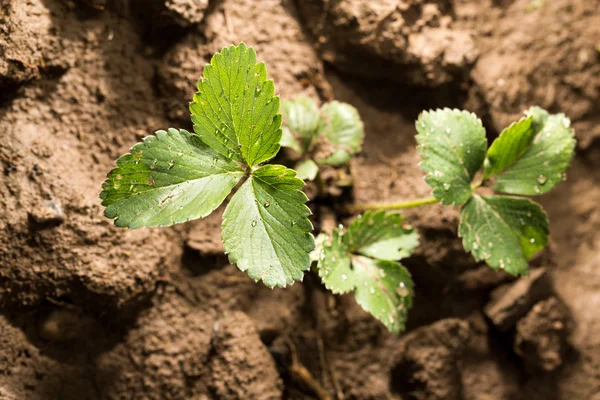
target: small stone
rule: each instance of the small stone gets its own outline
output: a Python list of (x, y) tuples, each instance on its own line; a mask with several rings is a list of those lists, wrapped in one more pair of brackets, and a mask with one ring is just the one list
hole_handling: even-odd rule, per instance
[(531, 271), (529, 275), (520, 278), (514, 282), (503, 285), (497, 288), (491, 293), (490, 300), (486, 305), (484, 309), (485, 314), (500, 331), (506, 331), (515, 325), (516, 322), (528, 312), (535, 303), (548, 297), (552, 292), (550, 283), (547, 277), (545, 269), (539, 268)]
[(41, 229), (50, 228), (59, 225), (64, 222), (65, 217), (59, 204), (49, 201), (29, 212), (30, 221), (36, 229)]

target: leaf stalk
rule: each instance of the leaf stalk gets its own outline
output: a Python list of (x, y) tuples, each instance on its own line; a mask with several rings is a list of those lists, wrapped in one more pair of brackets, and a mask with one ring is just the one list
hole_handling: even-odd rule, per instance
[(348, 208), (352, 211), (382, 210), (395, 210), (413, 208), (419, 207), (432, 204), (438, 203), (440, 200), (434, 197), (425, 198), (401, 202), (389, 203), (381, 203), (359, 204), (350, 205)]

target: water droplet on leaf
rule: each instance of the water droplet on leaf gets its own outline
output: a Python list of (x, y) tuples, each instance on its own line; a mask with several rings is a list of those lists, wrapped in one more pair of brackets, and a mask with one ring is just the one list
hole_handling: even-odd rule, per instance
[(546, 176), (545, 176), (542, 174), (540, 174), (537, 179), (537, 181), (540, 185), (544, 185), (545, 184), (547, 180)]
[(409, 291), (402, 282), (397, 288), (396, 290), (399, 296), (403, 297), (407, 297), (409, 295)]

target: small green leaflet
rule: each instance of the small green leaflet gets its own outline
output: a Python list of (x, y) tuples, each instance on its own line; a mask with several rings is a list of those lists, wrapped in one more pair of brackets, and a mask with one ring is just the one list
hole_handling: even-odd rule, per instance
[(422, 113), (416, 123), (418, 149), (422, 158), (421, 167), (426, 173), (426, 181), (433, 189), (433, 195), (445, 204), (457, 205), (466, 202), (472, 194), (471, 183), (473, 178), (482, 165), (486, 154), (487, 142), (485, 131), (481, 122), (474, 114), (464, 111), (446, 109)]
[(345, 164), (350, 160), (352, 156), (360, 151), (364, 137), (364, 130), (363, 123), (357, 110), (349, 104), (336, 101), (332, 101), (324, 105), (320, 111), (321, 117), (319, 125), (319, 131), (320, 139), (325, 141), (319, 144), (320, 148), (315, 160), (320, 164), (327, 164), (337, 166)]
[(504, 196), (484, 196), (475, 195), (462, 207), (459, 228), (459, 235), (462, 239), (464, 248), (472, 253), (476, 260), (483, 260), (494, 269), (501, 268), (513, 275), (527, 274), (528, 268), (528, 260), (538, 251), (544, 248), (548, 241), (548, 219), (542, 208), (536, 203), (528, 199)]
[(267, 79), (267, 72), (264, 63), (256, 63), (256, 52), (242, 43), (237, 46), (231, 46), (214, 55), (210, 64), (206, 65), (203, 72), (204, 79), (199, 81), (197, 91), (190, 106), (195, 131), (203, 141), (224, 156), (252, 167), (273, 157), (279, 151), (281, 135), (281, 116), (279, 112), (279, 98), (274, 95), (274, 83)]
[(408, 310), (412, 306), (413, 290), (413, 281), (407, 269), (399, 263), (393, 260), (409, 255), (418, 243), (417, 234), (411, 229), (401, 227), (402, 219), (400, 215), (381, 212), (368, 212), (352, 222), (345, 233), (340, 229), (334, 229), (329, 243), (323, 243), (318, 266), (318, 272), (325, 286), (334, 293), (346, 293), (354, 290), (357, 302), (365, 310), (381, 321), (390, 331), (397, 333), (404, 329)]
[(301, 162), (296, 165), (297, 177), (301, 179), (310, 181), (314, 180), (318, 173), (319, 169), (318, 165), (311, 159), (308, 159)]
[(282, 113), (284, 118), (283, 125), (283, 133), (281, 145), (293, 149), (300, 154), (304, 153), (308, 148), (316, 135), (320, 117), (317, 105), (315, 101), (305, 96), (300, 96), (290, 100), (286, 100), (282, 102)]
[(146, 137), (144, 141), (133, 146), (130, 153), (118, 158), (117, 167), (108, 174), (101, 193), (102, 205), (106, 207), (105, 216), (115, 219), (115, 225), (130, 228), (166, 226), (206, 216), (219, 206), (245, 173), (234, 162), (227, 159), (206, 145), (195, 135), (183, 130), (168, 129), (169, 131), (157, 131), (155, 136)]
[[(532, 141), (528, 139), (529, 131), (521, 132), (524, 138), (512, 140), (503, 139), (502, 135), (493, 143), (488, 154), (488, 158), (493, 165), (492, 159), (500, 154), (506, 154), (510, 162), (497, 163), (493, 170), (496, 177), (492, 188), (499, 192), (523, 195), (536, 195), (548, 192), (558, 183), (564, 179), (566, 171), (574, 155), (575, 143), (574, 132), (570, 125), (570, 120), (563, 114), (552, 115), (538, 107), (533, 107), (527, 113), (532, 120), (532, 127), (535, 136)], [(523, 143), (518, 146), (519, 152), (515, 151), (513, 143), (517, 140)], [(529, 141), (527, 148), (523, 152), (522, 145)], [(489, 177), (493, 173), (488, 173)], [(516, 155), (521, 152), (520, 156)]]
[(379, 260), (361, 256), (353, 256), (353, 263), (356, 282), (355, 297), (359, 305), (379, 320), (392, 332), (397, 334), (406, 328), (407, 313), (412, 306), (412, 300), (414, 296), (414, 284), (411, 276), (407, 269), (399, 263), (385, 260)]
[(514, 123), (502, 131), (498, 138), (494, 141), (488, 150), (485, 165), (483, 180), (484, 180), (501, 172), (511, 165), (525, 153), (531, 144), (536, 134), (533, 123), (533, 117), (529, 116)]
[(256, 169), (253, 173), (232, 198), (223, 215), (222, 235), (225, 251), (229, 256), (230, 261), (243, 271), (247, 271), (250, 277), (255, 280), (261, 280), (269, 287), (278, 286), (282, 287), (302, 279), (304, 271), (308, 270), (310, 266), (309, 253), (316, 247), (312, 233), (312, 225), (308, 219), (310, 211), (305, 204), (307, 197), (301, 190), (305, 182), (295, 177), (296, 173), (292, 170), (279, 165), (266, 165)]
[(403, 217), (399, 214), (387, 214), (382, 211), (377, 212), (368, 212), (359, 216), (350, 225), (346, 235), (348, 244), (352, 253), (357, 253), (374, 258), (393, 261), (408, 257), (419, 244), (419, 240), (418, 233), (410, 227), (403, 227)]
[(318, 272), (325, 286), (335, 294), (340, 294), (347, 293), (355, 289), (357, 282), (351, 265), (352, 261), (352, 255), (341, 230), (335, 228), (332, 233), (331, 244), (323, 243), (321, 255), (319, 259)]

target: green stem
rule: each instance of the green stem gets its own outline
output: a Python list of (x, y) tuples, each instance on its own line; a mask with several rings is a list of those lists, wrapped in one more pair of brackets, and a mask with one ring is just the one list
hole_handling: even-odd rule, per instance
[(429, 198), (418, 199), (409, 201), (394, 203), (383, 203), (361, 204), (357, 204), (349, 206), (350, 211), (384, 210), (394, 210), (412, 208), (420, 207), (426, 205), (438, 203), (440, 200), (434, 197), (427, 197)]
[[(385, 210), (394, 210), (403, 209), (414, 208), (437, 203), (441, 201), (434, 197), (425, 198), (402, 202), (392, 203), (382, 203), (360, 204), (356, 204), (348, 206), (349, 211)], [(473, 192), (480, 187), (483, 182), (481, 181), (470, 186)]]

